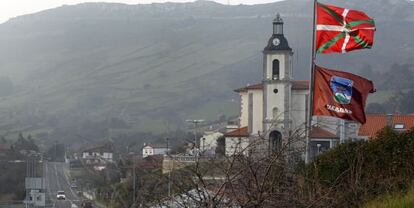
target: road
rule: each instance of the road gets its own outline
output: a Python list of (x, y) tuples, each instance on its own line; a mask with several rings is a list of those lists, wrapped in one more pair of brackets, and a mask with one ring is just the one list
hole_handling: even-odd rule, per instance
[[(75, 191), (71, 189), (69, 175), (69, 171), (68, 164), (61, 162), (46, 162), (45, 166), (46, 186), (47, 190), (47, 194), (53, 205), (53, 208), (73, 208), (80, 207), (80, 198), (76, 195)], [(57, 200), (56, 195), (57, 191), (64, 191), (66, 196), (66, 200)]]

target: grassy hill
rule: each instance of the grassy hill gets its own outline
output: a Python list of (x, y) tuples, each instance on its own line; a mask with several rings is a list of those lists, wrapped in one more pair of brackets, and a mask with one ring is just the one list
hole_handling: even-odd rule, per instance
[[(61, 7), (15, 18), (0, 26), (0, 83), (9, 87), (0, 89), (0, 134), (10, 137), (21, 131), (34, 133), (37, 139), (61, 139), (72, 140), (84, 137), (93, 139), (115, 137), (111, 132), (128, 131), (165, 131), (185, 126), (184, 119), (199, 117), (213, 122), (223, 116), (234, 116), (238, 114), (237, 97), (231, 90), (244, 85), (260, 81), (262, 62), (261, 52), (271, 34), (272, 27), (271, 23), (276, 12), (280, 12), (285, 21), (286, 36), (295, 52), (294, 73), (296, 78), (305, 80), (308, 76), (308, 62), (311, 32), (310, 19), (310, 0), (291, 0), (268, 4), (247, 6), (243, 5), (229, 6), (206, 1), (199, 1), (192, 3), (173, 3), (142, 5), (132, 5), (101, 3), (90, 3)], [(377, 20), (378, 30), (374, 49), (343, 56), (330, 55), (319, 58), (319, 62), (328, 67), (341, 68), (362, 73), (366, 64), (378, 71), (386, 71), (392, 63), (406, 62), (412, 63), (411, 55), (414, 50), (411, 36), (414, 26), (413, 3), (405, 0), (363, 1), (335, 1), (329, 2), (365, 10)]]

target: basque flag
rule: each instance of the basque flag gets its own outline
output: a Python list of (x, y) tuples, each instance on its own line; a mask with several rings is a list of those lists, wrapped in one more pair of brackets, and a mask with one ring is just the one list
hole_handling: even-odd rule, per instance
[(363, 124), (366, 122), (365, 109), (366, 100), (369, 93), (375, 92), (373, 82), (362, 77), (346, 72), (327, 69), (317, 66), (315, 66), (314, 88), (313, 111), (312, 115), (321, 116), (330, 116), (348, 120), (356, 121)]
[(317, 3), (316, 40), (316, 53), (345, 53), (349, 51), (360, 49), (371, 48), (373, 44), (374, 40), (375, 25), (374, 20), (361, 11), (354, 10), (328, 5)]

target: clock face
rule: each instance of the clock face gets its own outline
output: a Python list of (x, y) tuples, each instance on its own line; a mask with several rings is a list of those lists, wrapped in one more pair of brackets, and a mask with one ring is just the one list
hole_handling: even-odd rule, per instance
[(272, 42), (274, 46), (278, 46), (280, 44), (280, 40), (278, 38), (274, 38)]

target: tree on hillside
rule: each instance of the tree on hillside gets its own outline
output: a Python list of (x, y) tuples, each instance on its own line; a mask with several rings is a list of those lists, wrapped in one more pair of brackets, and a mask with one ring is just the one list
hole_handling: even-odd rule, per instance
[(386, 113), (386, 109), (385, 108), (382, 104), (378, 103), (372, 103), (368, 104), (368, 105), (366, 109), (366, 112), (372, 114), (382, 114)]
[(399, 110), (401, 113), (408, 114), (414, 113), (414, 90), (411, 90), (406, 93), (405, 92), (400, 100)]
[(22, 133), (19, 133), (18, 138), (14, 144), (12, 145), (13, 149), (19, 151), (23, 150), (30, 151), (30, 150), (38, 152), (39, 150), (38, 146), (36, 145), (34, 140), (30, 137), (32, 136), (30, 134), (27, 139), (24, 137)]

